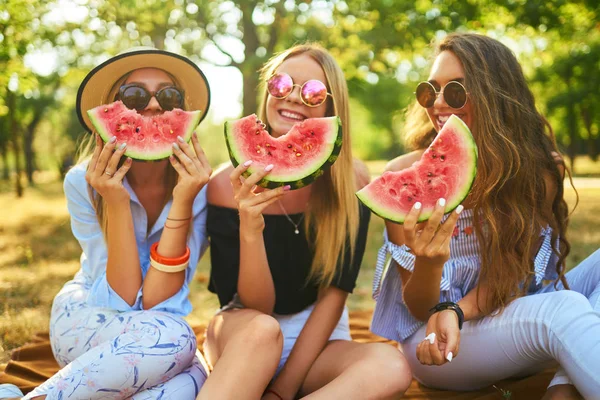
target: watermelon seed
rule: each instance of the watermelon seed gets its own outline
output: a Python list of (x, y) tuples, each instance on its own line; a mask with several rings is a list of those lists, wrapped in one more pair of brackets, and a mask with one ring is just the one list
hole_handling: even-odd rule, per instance
[(438, 156), (435, 154), (433, 154), (432, 157), (434, 159)]
[(292, 148), (293, 146), (290, 144), (287, 145), (288, 148)]
[(271, 152), (267, 152), (267, 153), (270, 157), (272, 155)]
[(105, 108), (104, 111), (106, 114), (108, 112), (108, 108)]
[(256, 130), (255, 135), (259, 135), (260, 133), (260, 131), (258, 130)]
[(121, 126), (118, 126), (116, 129), (117, 132), (121, 131)]
[(262, 152), (259, 150), (257, 150), (257, 154), (260, 154)]
[(303, 154), (300, 153), (296, 153), (296, 156), (299, 157)]
[(309, 132), (312, 133), (310, 134), (314, 136), (314, 131)]
[(433, 175), (431, 172), (428, 172), (427, 176), (430, 177)]
[(403, 186), (406, 187), (408, 186), (408, 183), (403, 183)]
[(270, 147), (271, 146), (268, 142), (266, 145), (266, 147)]
[(431, 183), (433, 181), (430, 179), (429, 178), (428, 183)]
[(444, 161), (445, 160), (445, 156), (443, 155), (441, 156), (440, 157), (441, 161)]
[(170, 134), (173, 134), (174, 132), (171, 128), (170, 130)]
[(140, 131), (140, 127), (136, 127), (135, 131), (137, 132), (135, 133), (139, 133)]
[(414, 199), (410, 196), (406, 199), (410, 202), (414, 201), (412, 200)]

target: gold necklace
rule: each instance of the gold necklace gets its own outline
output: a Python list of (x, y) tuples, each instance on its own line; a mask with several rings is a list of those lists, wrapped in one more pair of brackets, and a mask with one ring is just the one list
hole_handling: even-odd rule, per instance
[(288, 214), (287, 212), (280, 201), (279, 199), (278, 202), (278, 203), (280, 207), (284, 214), (284, 215), (287, 219), (294, 227), (295, 228), (294, 232), (297, 236), (299, 233), (299, 226), (301, 223), (304, 217), (304, 212), (297, 223), (295, 223)]

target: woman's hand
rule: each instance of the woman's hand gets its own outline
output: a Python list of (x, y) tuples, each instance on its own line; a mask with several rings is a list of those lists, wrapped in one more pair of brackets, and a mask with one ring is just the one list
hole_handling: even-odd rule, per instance
[(118, 166), (119, 162), (125, 151), (126, 143), (117, 146), (116, 139), (114, 136), (103, 146), (103, 142), (97, 134), (96, 136), (96, 147), (87, 168), (85, 179), (97, 193), (101, 195), (104, 200), (107, 204), (117, 204), (123, 202), (128, 202), (130, 198), (129, 194), (122, 183), (123, 179), (130, 168), (132, 163), (131, 157), (127, 159), (120, 168)]
[(454, 310), (444, 310), (434, 313), (428, 320), (426, 332), (427, 336), (417, 347), (416, 352), (417, 357), (420, 362), (425, 365), (442, 365), (447, 362), (451, 362), (453, 358), (457, 356), (459, 351), (460, 335), (458, 316)]
[(449, 259), (450, 253), (450, 240), (459, 215), (464, 206), (460, 205), (451, 214), (443, 224), (440, 224), (445, 208), (445, 199), (439, 199), (433, 212), (428, 221), (423, 224), (422, 229), (417, 223), (421, 210), (421, 203), (416, 202), (404, 221), (404, 229), (405, 243), (416, 257), (419, 262), (441, 267)]
[(237, 166), (230, 175), (230, 179), (232, 186), (240, 217), (240, 234), (252, 236), (252, 235), (261, 234), (264, 228), (264, 219), (262, 213), (265, 208), (279, 199), (290, 189), (289, 185), (270, 190), (264, 190), (256, 193), (256, 184), (263, 178), (273, 169), (273, 165), (269, 165), (262, 170), (255, 172), (242, 182), (241, 176), (253, 162), (250, 160)]
[(190, 204), (192, 204), (198, 194), (208, 181), (212, 173), (212, 169), (208, 161), (204, 152), (199, 143), (196, 132), (192, 134), (192, 147), (179, 136), (177, 138), (178, 142), (173, 144), (174, 155), (170, 156), (169, 159), (173, 167), (177, 172), (179, 176), (178, 181), (173, 191), (173, 196), (174, 200), (181, 201)]

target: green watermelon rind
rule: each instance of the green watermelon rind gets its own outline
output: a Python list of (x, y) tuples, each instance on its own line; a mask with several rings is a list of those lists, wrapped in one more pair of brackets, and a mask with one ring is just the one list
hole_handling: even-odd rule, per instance
[[(131, 149), (127, 149), (123, 155), (133, 159), (143, 161), (155, 161), (167, 158), (173, 154), (172, 146), (164, 150), (151, 153), (147, 151), (143, 152), (137, 152)], [(186, 115), (190, 115), (194, 116), (190, 119), (188, 127), (184, 132), (183, 138), (185, 142), (189, 142), (194, 131), (197, 127), (202, 116), (202, 112), (198, 109), (193, 111), (186, 111)], [(87, 111), (90, 120), (99, 135), (100, 135), (104, 142), (108, 142), (113, 135), (105, 129), (101, 119), (97, 117), (93, 109)], [(98, 110), (99, 113), (99, 108), (95, 108)]]
[[(341, 120), (338, 116), (333, 117), (325, 117), (332, 126), (332, 131), (338, 131), (334, 142), (330, 144), (331, 152), (326, 152), (327, 158), (324, 162), (316, 161), (310, 166), (295, 175), (274, 178), (270, 177), (266, 177), (259, 181), (258, 186), (271, 189), (287, 185), (293, 190), (302, 188), (312, 183), (326, 172), (337, 159), (341, 150), (343, 133)], [(232, 140), (231, 123), (227, 121), (224, 129), (226, 145), (227, 145), (229, 156), (234, 168), (244, 161), (241, 154), (237, 154), (233, 149)], [(247, 178), (255, 171), (251, 165), (242, 175)]]
[[(465, 169), (465, 174), (468, 174), (468, 184), (465, 184), (463, 190), (457, 191), (456, 195), (452, 198), (446, 199), (445, 214), (449, 213), (456, 209), (468, 195), (474, 182), (477, 170), (478, 150), (474, 139), (467, 125), (459, 118), (453, 115), (447, 123), (452, 123), (464, 142), (467, 153), (472, 155), (471, 162), (467, 164), (472, 166)], [(366, 191), (363, 189), (355, 193), (358, 199), (362, 202), (375, 214), (384, 219), (400, 224), (404, 223), (406, 216), (398, 214), (397, 211), (387, 209), (381, 206), (370, 198)], [(419, 214), (418, 222), (426, 222), (431, 216), (434, 211), (426, 211)], [(451, 122), (452, 118), (456, 120)]]

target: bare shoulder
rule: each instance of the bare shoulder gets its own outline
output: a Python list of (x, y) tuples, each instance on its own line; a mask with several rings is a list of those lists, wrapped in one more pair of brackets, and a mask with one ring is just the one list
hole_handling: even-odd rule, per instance
[(237, 207), (233, 198), (233, 192), (229, 176), (234, 168), (228, 161), (227, 163), (222, 164), (216, 168), (209, 181), (207, 189), (207, 195), (208, 203), (214, 205), (224, 207)]
[(357, 189), (360, 190), (365, 186), (370, 183), (370, 172), (364, 162), (360, 160), (355, 158), (353, 161), (353, 165), (355, 174)]
[(385, 171), (392, 171), (390, 172), (399, 171), (410, 167), (417, 161), (419, 161), (425, 150), (418, 150), (402, 155), (390, 161), (386, 164)]

